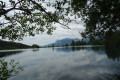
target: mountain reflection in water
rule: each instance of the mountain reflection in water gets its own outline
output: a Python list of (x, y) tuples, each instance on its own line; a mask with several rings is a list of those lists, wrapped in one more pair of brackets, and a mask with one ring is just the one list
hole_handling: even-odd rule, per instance
[(115, 47), (109, 46), (104, 46), (98, 47), (100, 46), (96, 47), (92, 46), (94, 47), (89, 47), (85, 46), (83, 47), (69, 47), (63, 48), (65, 47), (58, 48), (54, 48), (57, 50), (55, 51), (62, 52), (66, 52), (79, 51), (81, 50), (92, 51), (96, 52), (98, 54), (106, 54), (108, 58), (114, 60), (118, 60), (119, 62), (120, 58), (120, 47), (117, 47), (113, 46)]
[(24, 72), (23, 70), (19, 75), (9, 78), (8, 80), (119, 80), (120, 76), (120, 51), (119, 53), (120, 48), (119, 47), (115, 47), (97, 46), (82, 46), (80, 47), (76, 47), (56, 48), (57, 47), (51, 48), (46, 48), (32, 49), (28, 49), (28, 50), (21, 53), (22, 54), (17, 54), (17, 53), (11, 56), (10, 55), (5, 57), (6, 60), (13, 59), (14, 59), (20, 62), (22, 67), (24, 68)]

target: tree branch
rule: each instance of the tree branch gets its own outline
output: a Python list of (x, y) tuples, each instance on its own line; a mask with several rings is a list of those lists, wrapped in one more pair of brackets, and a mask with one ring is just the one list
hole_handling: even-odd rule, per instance
[(63, 24), (55, 20), (51, 14), (47, 12), (46, 11), (46, 10), (42, 8), (43, 7), (34, 1), (32, 0), (28, 0), (30, 1), (34, 4), (38, 6), (42, 11), (46, 13), (49, 17), (50, 18), (57, 23), (61, 24), (61, 25), (65, 26), (69, 29), (70, 29), (69, 26)]
[(2, 11), (3, 11), (0, 15), (1, 17), (1, 15), (5, 15), (6, 14), (12, 10), (14, 10), (17, 4), (21, 3), (21, 2), (25, 0), (22, 0), (20, 1), (15, 4), (14, 5), (12, 8), (5, 10), (4, 8), (0, 9)]

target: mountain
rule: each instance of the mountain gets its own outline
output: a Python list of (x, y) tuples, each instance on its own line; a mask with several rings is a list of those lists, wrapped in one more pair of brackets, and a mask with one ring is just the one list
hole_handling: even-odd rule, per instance
[(26, 48), (30, 48), (31, 46), (20, 43), (12, 42), (0, 40), (0, 50), (5, 49), (17, 49)]
[[(75, 38), (76, 39), (64, 38), (66, 39), (58, 40), (54, 43), (53, 43), (52, 43), (44, 46), (52, 46), (52, 44), (54, 44), (54, 46), (61, 46), (66, 44), (70, 45), (72, 42), (72, 40), (77, 41), (81, 41), (81, 39)], [(85, 39), (82, 41), (87, 42), (89, 41), (89, 39)]]

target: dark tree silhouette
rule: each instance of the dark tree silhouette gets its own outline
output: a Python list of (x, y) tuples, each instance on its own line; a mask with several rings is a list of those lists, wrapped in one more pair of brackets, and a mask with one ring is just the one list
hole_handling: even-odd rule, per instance
[(118, 0), (72, 0), (72, 8), (74, 9), (74, 13), (78, 15), (78, 17), (80, 17), (84, 20), (85, 24), (86, 25), (84, 25), (86, 29), (85, 28), (85, 32), (82, 33), (82, 36), (85, 37), (95, 36), (99, 36), (99, 38), (103, 38), (103, 40), (105, 36), (109, 36), (113, 34), (107, 35), (106, 35), (107, 33), (112, 31), (115, 32), (120, 31), (120, 14), (119, 16), (120, 12), (120, 1)]
[(72, 40), (71, 46), (75, 46), (75, 42), (76, 41)]
[[(16, 39), (20, 40), (25, 36), (33, 36), (38, 33), (46, 31), (48, 33), (46, 34), (51, 34), (56, 27), (53, 25), (56, 23), (58, 23), (68, 29), (70, 28), (66, 24), (70, 22), (70, 19), (65, 17), (64, 15), (66, 15), (67, 16), (69, 11), (70, 11), (69, 7), (65, 8), (65, 5), (69, 3), (70, 5), (70, 1), (68, 1), (64, 0), (60, 1), (55, 0), (57, 1), (37, 0), (10, 0), (7, 2), (6, 2), (4, 0), (0, 1), (0, 36), (2, 36), (2, 38), (9, 38), (11, 40), (16, 40)], [(49, 7), (52, 7), (55, 11), (46, 9)], [(43, 5), (45, 4), (46, 6)], [(62, 20), (63, 22), (60, 21)]]

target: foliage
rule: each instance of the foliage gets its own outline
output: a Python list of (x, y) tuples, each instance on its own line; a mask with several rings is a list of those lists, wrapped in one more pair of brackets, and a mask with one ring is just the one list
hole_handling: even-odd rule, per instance
[(80, 45), (86, 45), (86, 42), (82, 40), (80, 43)]
[(3, 59), (1, 59), (0, 62), (0, 80), (6, 80), (12, 76), (14, 76), (18, 74), (19, 74), (19, 72), (23, 70), (23, 68), (19, 66), (18, 67), (16, 66), (20, 63), (19, 62), (15, 62), (15, 60), (11, 60), (9, 63), (7, 62)]
[(119, 45), (120, 45), (120, 31), (112, 32), (114, 31), (110, 31), (106, 33), (105, 38), (105, 44), (108, 45), (115, 45), (113, 46), (117, 45), (116, 46)]
[(69, 46), (66, 42), (65, 46)]
[(72, 40), (71, 46), (75, 46), (75, 42), (76, 41)]
[(54, 47), (54, 43), (53, 42), (52, 47)]
[[(68, 28), (67, 24), (72, 21), (68, 18), (70, 17), (66, 17), (64, 16), (68, 16), (69, 10), (70, 12), (70, 7), (65, 7), (66, 5), (70, 5), (70, 1), (64, 0), (59, 1), (57, 0), (53, 1), (43, 0), (10, 0), (7, 2), (6, 2), (4, 0), (0, 1), (0, 21), (1, 19), (0, 26), (0, 37), (1, 35), (3, 39), (6, 38), (10, 39), (11, 40), (16, 40), (16, 39), (20, 40), (25, 36), (34, 36), (35, 34), (39, 34), (41, 32), (47, 32), (47, 34), (50, 34), (57, 28), (53, 25), (56, 23), (57, 23), (63, 26), (68, 29), (69, 27)], [(49, 9), (46, 8), (52, 8), (54, 9), (50, 11)]]
[(33, 44), (32, 47), (35, 48), (39, 48), (40, 46), (36, 44)]
[(96, 38), (91, 36), (90, 39), (90, 44), (95, 45), (105, 45), (105, 40), (103, 39)]
[(76, 46), (80, 46), (81, 44), (81, 42), (80, 41), (76, 41), (75, 44)]
[(3, 49), (17, 49), (26, 48), (30, 48), (30, 46), (24, 44), (13, 42), (11, 42), (0, 40), (0, 50)]
[[(98, 36), (100, 39), (100, 40), (104, 39), (103, 42), (105, 39), (109, 40), (105, 37), (107, 36), (106, 34), (111, 31), (115, 32), (120, 31), (120, 15), (119, 17), (120, 11), (120, 1), (118, 0), (58, 0), (52, 1), (54, 0), (19, 0), (15, 1), (13, 0), (9, 0), (9, 2), (6, 2), (2, 0), (1, 2), (0, 0), (0, 21), (1, 19), (0, 26), (1, 26), (0, 31), (0, 36), (2, 36), (2, 38), (8, 38), (11, 40), (16, 40), (16, 39), (20, 40), (25, 36), (35, 36), (33, 35), (38, 34), (41, 32), (46, 32), (49, 34), (50, 34), (57, 28), (53, 25), (57, 23), (58, 23), (68, 29), (69, 29), (68, 25), (71, 21), (75, 21), (77, 24), (76, 20), (79, 18), (82, 19), (85, 23), (85, 31), (80, 34), (84, 37), (94, 37)], [(70, 16), (75, 17), (75, 20), (72, 20)], [(51, 9), (49, 11), (49, 8), (53, 8)], [(113, 34), (110, 35), (114, 35), (114, 32)]]
[(84, 41), (83, 40), (79, 41), (75, 41), (73, 40), (71, 44), (71, 46), (77, 46), (86, 45), (88, 44)]
[(95, 36), (99, 36), (99, 37), (104, 39), (105, 36), (107, 32), (111, 31), (115, 32), (120, 31), (120, 15), (119, 17), (120, 11), (120, 1), (118, 0), (72, 0), (71, 4), (73, 9), (74, 9), (74, 13), (78, 15), (78, 17), (80, 17), (84, 20), (85, 24), (85, 32), (82, 33), (82, 36), (85, 37)]

